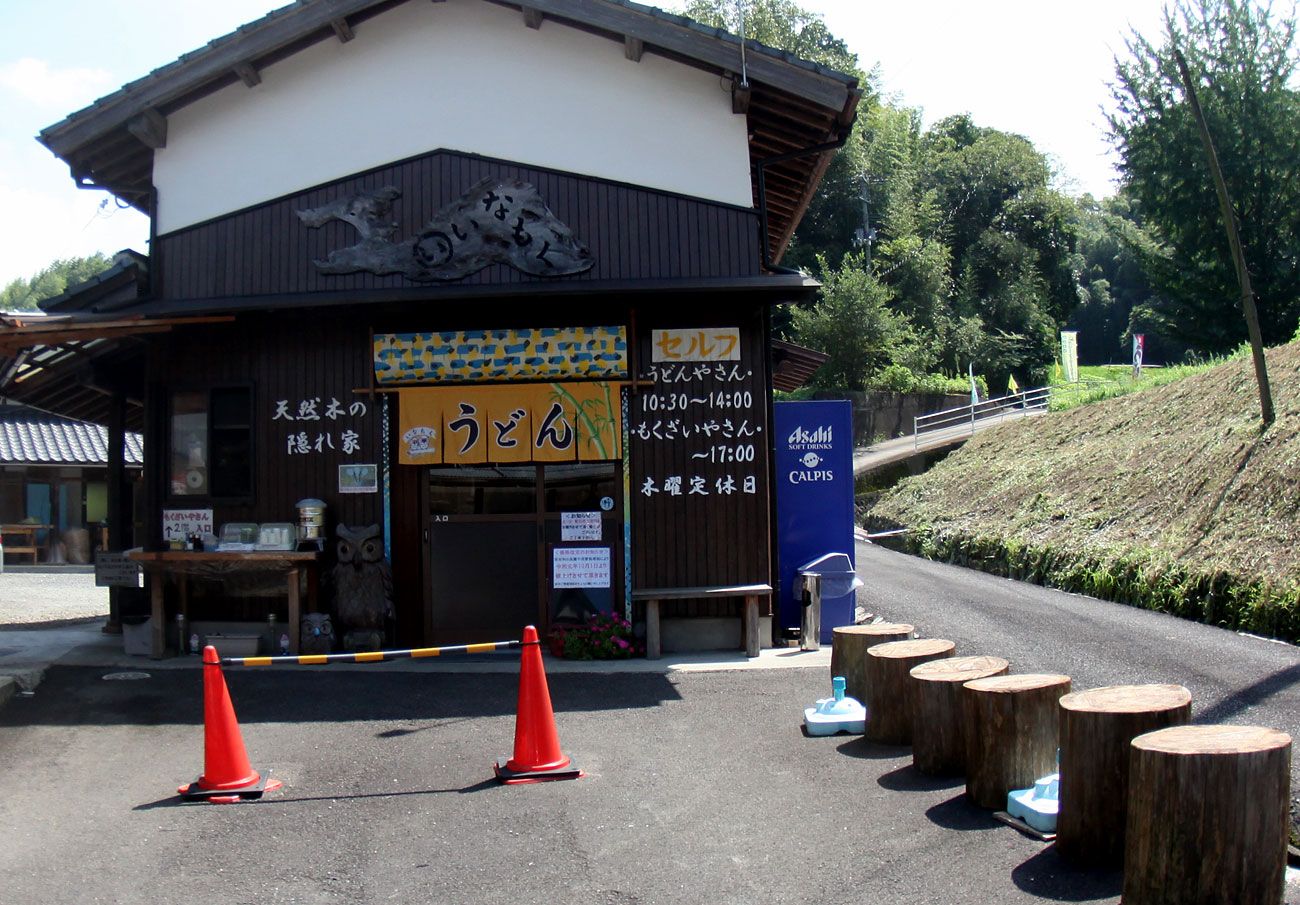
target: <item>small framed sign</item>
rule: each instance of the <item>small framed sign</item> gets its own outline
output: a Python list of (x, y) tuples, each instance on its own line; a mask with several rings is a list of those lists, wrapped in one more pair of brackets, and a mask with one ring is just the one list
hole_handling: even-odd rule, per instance
[(345, 494), (374, 493), (378, 491), (378, 476), (376, 464), (346, 464), (338, 466), (338, 492)]
[(95, 556), (95, 586), (100, 587), (138, 587), (142, 586), (140, 565), (130, 560), (125, 552), (97, 552)]
[(196, 509), (194, 510), (163, 510), (162, 516), (163, 526), (163, 539), (169, 542), (173, 540), (184, 540), (193, 535), (214, 535), (213, 509)]

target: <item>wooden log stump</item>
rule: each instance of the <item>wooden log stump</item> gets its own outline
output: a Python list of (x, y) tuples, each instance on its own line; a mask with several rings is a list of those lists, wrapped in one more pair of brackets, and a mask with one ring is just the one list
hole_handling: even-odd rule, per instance
[(1009, 791), (1032, 786), (1035, 780), (1055, 771), (1058, 742), (1059, 699), (1070, 690), (1071, 678), (1058, 674), (1030, 674), (988, 677), (964, 683), (967, 795), (980, 807), (997, 810), (1005, 809)]
[(867, 650), (865, 675), (867, 700), (867, 715), (866, 738), (882, 744), (906, 745), (911, 743), (913, 707), (911, 700), (916, 682), (908, 674), (913, 667), (932, 660), (951, 657), (955, 648), (954, 642), (940, 639), (900, 640), (876, 645)]
[(1009, 668), (1008, 660), (992, 656), (966, 656), (933, 660), (912, 668), (910, 674), (915, 683), (913, 697), (913, 766), (920, 772), (932, 775), (961, 775), (965, 769), (965, 724), (963, 684), (968, 681), (1005, 674)]
[(1138, 736), (1131, 742), (1123, 892), (1124, 905), (1278, 905), (1284, 896), (1290, 774), (1291, 738), (1284, 732), (1260, 726), (1174, 726)]
[(1180, 684), (1105, 686), (1061, 697), (1059, 811), (1056, 846), (1061, 855), (1078, 863), (1118, 865), (1123, 859), (1131, 741), (1141, 734), (1189, 722), (1192, 695)]
[(846, 694), (862, 703), (866, 703), (865, 664), (867, 649), (877, 644), (910, 639), (914, 630), (913, 625), (898, 623), (883, 622), (871, 625), (859, 625), (834, 627), (832, 633), (831, 677), (842, 676), (846, 679)]

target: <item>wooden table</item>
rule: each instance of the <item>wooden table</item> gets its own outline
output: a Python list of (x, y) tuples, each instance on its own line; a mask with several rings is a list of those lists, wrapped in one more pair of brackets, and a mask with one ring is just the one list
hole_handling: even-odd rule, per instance
[[(37, 543), (37, 534), (41, 531), (52, 532), (54, 526), (47, 524), (39, 524), (21, 523), (0, 525), (0, 538), (4, 538), (4, 552), (6, 556), (13, 554), (17, 555), (30, 554), (33, 565), (38, 562), (38, 557), (41, 547)], [(17, 543), (20, 538), (24, 543)], [(47, 550), (49, 535), (47, 534)]]
[[(164, 653), (166, 625), (164, 599), (165, 582), (170, 578), (177, 579), (181, 593), (181, 611), (188, 623), (188, 579), (192, 576), (220, 579), (223, 575), (253, 572), (284, 572), (288, 605), (288, 631), (291, 654), (299, 653), (301, 615), (300, 584), (303, 571), (316, 563), (320, 554), (315, 552), (269, 551), (229, 552), (206, 552), (174, 551), (146, 552), (136, 551), (128, 554), (131, 560), (140, 563), (149, 578), (152, 622), (151, 657), (161, 659)], [(315, 582), (308, 580), (309, 607), (315, 611)]]
[(759, 656), (761, 645), (759, 635), (759, 601), (773, 594), (771, 586), (766, 584), (754, 584), (734, 586), (712, 586), (677, 588), (653, 588), (633, 590), (632, 599), (646, 602), (646, 659), (657, 659), (661, 656), (660, 635), (660, 604), (662, 600), (714, 597), (743, 597), (745, 602), (741, 626), (742, 644), (747, 656), (752, 658)]

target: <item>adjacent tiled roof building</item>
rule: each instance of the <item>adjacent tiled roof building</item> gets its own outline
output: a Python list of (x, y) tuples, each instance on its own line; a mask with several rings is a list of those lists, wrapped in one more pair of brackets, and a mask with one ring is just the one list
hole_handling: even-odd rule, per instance
[[(108, 459), (108, 431), (103, 426), (61, 417), (22, 406), (0, 404), (0, 464), (106, 467)], [(127, 432), (125, 442), (125, 461), (128, 466), (141, 466), (143, 461), (141, 434)]]

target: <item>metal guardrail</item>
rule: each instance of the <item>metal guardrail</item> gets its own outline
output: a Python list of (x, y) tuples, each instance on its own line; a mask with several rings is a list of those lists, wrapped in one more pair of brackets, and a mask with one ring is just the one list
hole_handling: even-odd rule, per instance
[(1030, 410), (1047, 410), (1052, 388), (1042, 387), (914, 417), (914, 449), (919, 449), (921, 434), (963, 427), (968, 428), (968, 433), (973, 434), (977, 423), (1003, 419), (1009, 415)]

